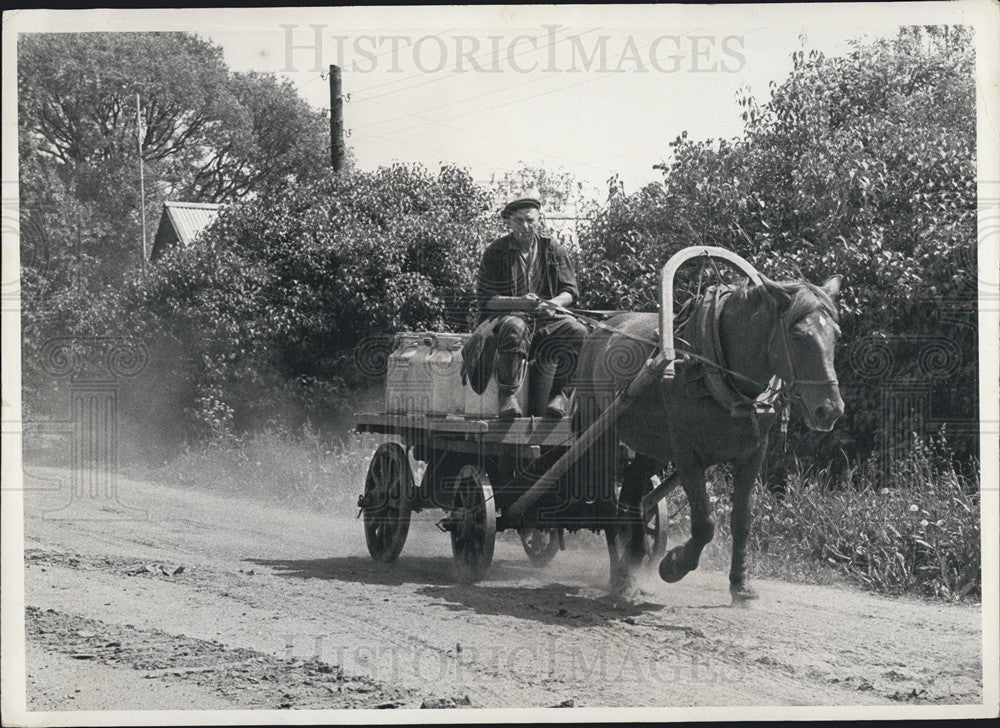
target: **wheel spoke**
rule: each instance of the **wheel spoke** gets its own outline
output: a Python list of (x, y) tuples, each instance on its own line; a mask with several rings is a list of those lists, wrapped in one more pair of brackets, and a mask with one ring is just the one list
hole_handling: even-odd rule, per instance
[(365, 536), (369, 551), (375, 560), (392, 561), (397, 557), (405, 540), (409, 528), (410, 514), (409, 504), (407, 500), (408, 487), (413, 477), (405, 451), (398, 443), (385, 443), (378, 448), (372, 458), (365, 481), (365, 494), (367, 505), (363, 508), (365, 523)]
[(451, 536), (454, 556), (457, 564), (463, 568), (464, 578), (475, 580), (481, 577), (491, 562), (494, 545), (495, 531), (492, 495), (487, 474), (477, 466), (465, 466), (454, 485), (451, 518), (454, 525)]

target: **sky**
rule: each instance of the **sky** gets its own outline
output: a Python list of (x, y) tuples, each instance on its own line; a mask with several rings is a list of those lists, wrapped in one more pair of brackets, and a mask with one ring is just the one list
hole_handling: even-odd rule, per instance
[(832, 55), (848, 52), (850, 38), (894, 36), (899, 25), (891, 22), (850, 22), (850, 13), (841, 13), (840, 23), (800, 13), (799, 22), (775, 24), (749, 14), (743, 21), (690, 18), (672, 8), (646, 7), (642, 13), (577, 12), (572, 6), (533, 15), (524, 12), (503, 16), (440, 13), (436, 7), (402, 17), (372, 15), (369, 23), (329, 16), (277, 18), (273, 28), (207, 29), (198, 33), (223, 48), (225, 60), (233, 70), (269, 71), (287, 77), (314, 108), (329, 108), (328, 64), (342, 67), (346, 140), (361, 168), (369, 169), (395, 161), (420, 162), (432, 170), (445, 163), (467, 167), (480, 182), (526, 164), (572, 173), (594, 198), (605, 196), (609, 177), (619, 174), (627, 193), (661, 177), (653, 166), (669, 156), (669, 143), (684, 131), (694, 140), (737, 136), (743, 128), (736, 94), (746, 87), (761, 102), (767, 101), (770, 81), (779, 82), (792, 70), (791, 52), (804, 48)]
[(344, 118), (348, 144), (362, 170), (398, 161), (420, 163), (433, 170), (443, 164), (460, 164), (482, 183), (525, 165), (572, 173), (595, 199), (605, 198), (610, 176), (619, 175), (627, 193), (662, 177), (652, 166), (668, 158), (670, 142), (685, 131), (693, 140), (737, 136), (743, 128), (736, 94), (747, 88), (759, 102), (767, 102), (770, 82), (780, 82), (792, 68), (791, 53), (801, 49), (840, 54), (848, 51), (850, 38), (895, 36), (900, 23), (956, 22), (966, 5), (950, 3), (836, 4), (787, 5), (424, 6), (412, 7), (258, 8), (50, 11), (31, 11), (17, 18), (21, 31), (190, 31), (220, 46), (231, 70), (275, 73), (288, 78), (314, 108), (329, 109), (328, 65), (343, 67)]

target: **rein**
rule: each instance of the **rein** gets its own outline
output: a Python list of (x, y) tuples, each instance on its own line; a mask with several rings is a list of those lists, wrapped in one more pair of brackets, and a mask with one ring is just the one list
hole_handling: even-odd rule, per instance
[[(592, 326), (640, 343), (652, 345), (654, 348), (654, 352), (660, 349), (660, 341), (656, 339), (650, 339), (632, 334), (608, 325), (598, 320), (546, 301), (542, 301), (539, 305), (569, 316)], [(767, 389), (768, 385), (734, 371), (707, 357), (689, 351), (678, 351), (679, 355), (672, 361), (679, 361), (694, 360), (713, 367), (733, 377), (751, 385)], [(678, 337), (679, 341), (691, 346), (690, 342)], [(774, 333), (772, 332), (772, 342)]]
[[(787, 316), (778, 318), (771, 332), (768, 347), (768, 354), (779, 381), (778, 389), (772, 389), (769, 383), (760, 382), (733, 370), (708, 357), (689, 351), (680, 351), (674, 361), (695, 361), (711, 367), (735, 379), (764, 390), (764, 395), (775, 404), (778, 395), (802, 397), (793, 391), (796, 386), (827, 386), (837, 383), (837, 379), (801, 379), (797, 377), (795, 367), (791, 357), (787, 331), (792, 324), (787, 320)], [(539, 306), (573, 317), (586, 324), (618, 335), (630, 340), (653, 346), (654, 352), (660, 349), (660, 341), (634, 335), (595, 319), (546, 301), (541, 301)], [(775, 339), (780, 335), (781, 365), (775, 361), (774, 350)], [(732, 392), (745, 405), (751, 405), (756, 401), (737, 391)], [(787, 426), (787, 407), (781, 407), (782, 430)], [(785, 375), (777, 374), (781, 369), (785, 369)], [(716, 319), (721, 313), (721, 307), (716, 313)], [(684, 343), (691, 347), (690, 342), (680, 339)], [(718, 321), (712, 323), (717, 329)]]
[[(654, 352), (660, 349), (660, 341), (634, 335), (606, 324), (600, 321), (555, 304), (545, 301), (541, 301), (540, 305), (572, 317), (592, 326), (640, 343), (652, 345), (654, 348)], [(679, 361), (694, 360), (716, 368), (751, 385), (767, 388), (767, 385), (730, 369), (707, 357), (702, 356), (693, 352), (679, 351), (679, 355), (672, 361)], [(691, 347), (691, 343), (677, 336), (676, 339)]]

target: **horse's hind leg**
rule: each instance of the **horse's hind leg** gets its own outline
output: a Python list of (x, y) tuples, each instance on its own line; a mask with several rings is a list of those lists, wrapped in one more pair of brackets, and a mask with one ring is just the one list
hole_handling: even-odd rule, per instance
[(643, 455), (637, 455), (623, 470), (622, 486), (619, 496), (618, 506), (619, 522), (618, 533), (620, 557), (620, 565), (623, 572), (624, 597), (631, 599), (639, 592), (640, 571), (645, 557), (644, 544), (645, 531), (641, 504), (644, 493), (652, 475), (662, 468), (656, 461)]
[(767, 442), (765, 438), (762, 448), (753, 457), (738, 464), (734, 470), (733, 508), (731, 515), (731, 528), (733, 541), (730, 574), (730, 590), (734, 603), (755, 599), (757, 595), (754, 590), (746, 586), (745, 579), (746, 575), (745, 562), (746, 545), (751, 525), (753, 504), (753, 488), (760, 469)]
[(689, 572), (697, 568), (702, 550), (714, 538), (714, 523), (710, 514), (704, 469), (697, 465), (677, 462), (678, 473), (689, 502), (691, 518), (691, 536), (685, 544), (671, 549), (661, 561), (659, 567), (659, 574), (663, 580), (672, 583), (679, 581)]

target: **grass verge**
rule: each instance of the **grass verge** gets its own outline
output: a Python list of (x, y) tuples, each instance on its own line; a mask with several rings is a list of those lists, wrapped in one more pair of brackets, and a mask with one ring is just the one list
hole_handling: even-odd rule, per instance
[[(748, 551), (750, 573), (822, 583), (846, 580), (884, 594), (907, 594), (951, 600), (981, 598), (980, 506), (978, 477), (970, 479), (957, 474), (949, 461), (918, 441), (908, 457), (893, 461), (886, 470), (869, 462), (848, 472), (840, 482), (832, 482), (827, 472), (808, 475), (800, 471), (791, 475), (783, 494), (758, 488)], [(719, 472), (712, 485), (719, 545), (730, 543), (731, 485), (727, 474)], [(728, 565), (729, 553), (716, 546), (706, 557)]]

